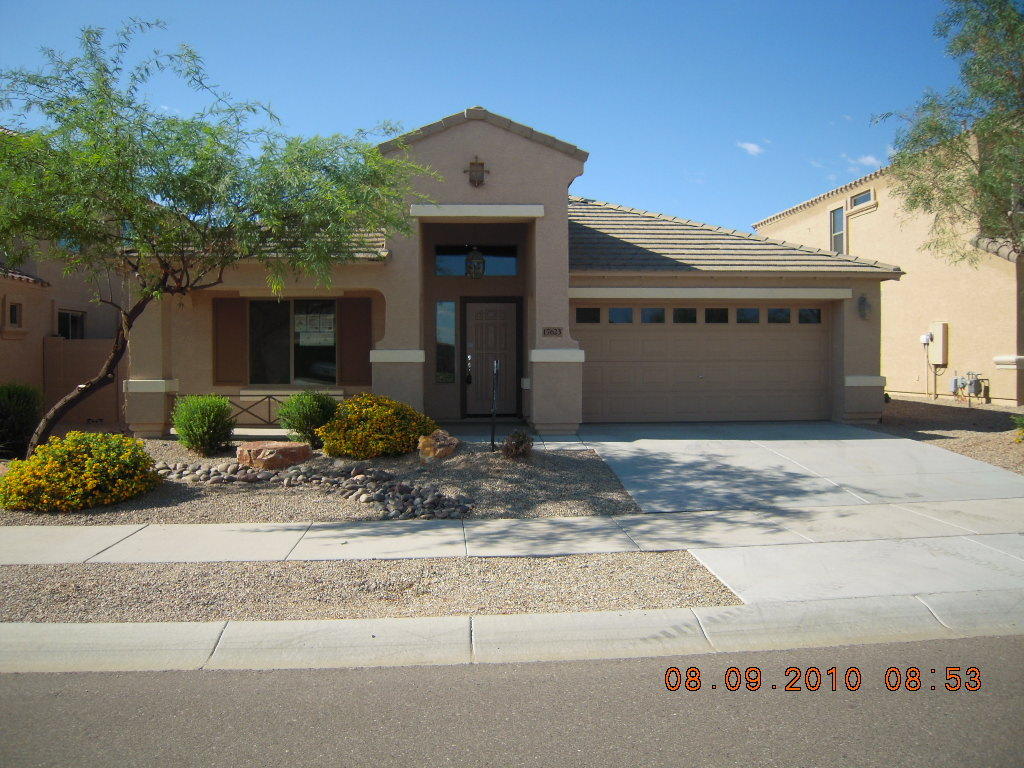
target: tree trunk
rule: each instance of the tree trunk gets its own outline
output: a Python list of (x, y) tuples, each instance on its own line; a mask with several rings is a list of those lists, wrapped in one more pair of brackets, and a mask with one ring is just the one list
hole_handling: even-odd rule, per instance
[(127, 350), (129, 333), (134, 323), (152, 299), (149, 295), (137, 301), (128, 311), (121, 310), (121, 322), (114, 338), (111, 350), (96, 376), (81, 384), (57, 401), (42, 418), (30, 439), (26, 453), (26, 458), (30, 457), (39, 445), (47, 440), (61, 420), (68, 412), (95, 392), (116, 381), (116, 369)]

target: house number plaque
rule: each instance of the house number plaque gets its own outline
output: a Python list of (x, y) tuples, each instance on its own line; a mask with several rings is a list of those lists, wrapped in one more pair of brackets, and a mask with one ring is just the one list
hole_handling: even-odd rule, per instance
[(544, 327), (542, 330), (542, 335), (545, 337), (558, 337), (562, 336), (562, 327)]

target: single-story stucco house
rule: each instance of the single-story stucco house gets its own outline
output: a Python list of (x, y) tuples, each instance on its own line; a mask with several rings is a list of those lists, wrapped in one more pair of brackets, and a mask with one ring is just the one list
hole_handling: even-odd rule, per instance
[(441, 421), (471, 419), (491, 412), (493, 367), (498, 364), (497, 413), (522, 418), (540, 433), (574, 432), (581, 422), (717, 420), (871, 420), (881, 414), (883, 381), (879, 375), (879, 283), (901, 277), (898, 267), (691, 221), (569, 195), (570, 184), (583, 173), (588, 154), (577, 147), (475, 106), (382, 145), (384, 153), (403, 152), (440, 173), (441, 180), (422, 179), (421, 189), (434, 203), (409, 205), (415, 226), (411, 236), (389, 237), (378, 252), (335, 268), (330, 289), (299, 281), (290, 283), (281, 301), (272, 296), (259, 265), (238, 267), (220, 287), (150, 306), (132, 332), (125, 407), (129, 426), (139, 436), (167, 433), (173, 396), (182, 393), (222, 393), (254, 415), (295, 389), (314, 387), (340, 395), (369, 389), (409, 403)]

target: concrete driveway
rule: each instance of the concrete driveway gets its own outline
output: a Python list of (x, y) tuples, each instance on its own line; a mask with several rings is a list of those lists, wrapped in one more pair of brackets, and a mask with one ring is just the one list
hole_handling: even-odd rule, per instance
[(1024, 476), (920, 442), (830, 422), (793, 422), (785, 423), (747, 423), (584, 425), (579, 436), (605, 459), (644, 512), (668, 512), (718, 510), (777, 510), (790, 508), (1014, 498), (1024, 499)]
[(633, 540), (646, 549), (688, 549), (747, 603), (785, 602), (943, 593), (1009, 591), (1009, 599), (1020, 601), (1024, 590), (1024, 476), (922, 443), (836, 423), (801, 423), (618, 425), (587, 425), (579, 438), (603, 457), (645, 513), (617, 519)]

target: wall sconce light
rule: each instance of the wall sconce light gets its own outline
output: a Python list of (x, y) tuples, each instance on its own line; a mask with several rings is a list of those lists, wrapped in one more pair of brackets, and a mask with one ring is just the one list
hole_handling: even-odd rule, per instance
[(865, 320), (868, 319), (870, 311), (870, 303), (865, 294), (861, 294), (858, 298), (857, 303), (857, 311), (860, 318)]
[(466, 258), (466, 276), (471, 278), (478, 279), (483, 277), (485, 272), (485, 258), (478, 248), (473, 247)]

